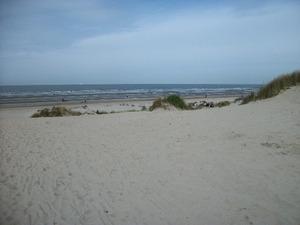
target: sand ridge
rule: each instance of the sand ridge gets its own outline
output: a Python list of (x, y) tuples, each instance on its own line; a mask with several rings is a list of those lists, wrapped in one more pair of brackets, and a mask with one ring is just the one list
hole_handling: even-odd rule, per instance
[(241, 106), (234, 104), (228, 107), (190, 111), (149, 111), (73, 117), (51, 118), (30, 118), (18, 115), (18, 109), (9, 109), (10, 113), (16, 112), (14, 117), (2, 112), (0, 119), (1, 132), (0, 179), (0, 224), (7, 224), (241, 224), (299, 224), (300, 198), (300, 98), (300, 86), (289, 89), (275, 98), (251, 103)]

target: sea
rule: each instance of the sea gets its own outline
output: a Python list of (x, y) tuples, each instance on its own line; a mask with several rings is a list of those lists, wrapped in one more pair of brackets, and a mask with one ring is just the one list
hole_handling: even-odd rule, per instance
[(214, 96), (246, 95), (252, 92), (256, 93), (261, 86), (256, 84), (75, 84), (73, 85), (24, 85), (0, 86), (0, 104), (33, 103), (49, 102), (68, 101), (79, 101), (127, 99), (154, 99), (160, 96), (164, 97), (173, 94), (180, 95), (181, 97)]

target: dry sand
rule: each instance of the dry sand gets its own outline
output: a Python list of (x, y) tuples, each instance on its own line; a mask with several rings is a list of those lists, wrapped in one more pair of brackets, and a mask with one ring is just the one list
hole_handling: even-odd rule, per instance
[[(54, 118), (27, 118), (41, 107), (6, 108), (0, 110), (1, 141), (0, 168), (0, 224), (300, 224), (300, 85), (286, 91), (277, 97), (241, 106), (237, 104), (222, 108), (205, 109), (194, 111), (150, 111)], [(99, 109), (100, 105), (89, 105), (89, 108)], [(150, 103), (133, 103), (139, 106)]]

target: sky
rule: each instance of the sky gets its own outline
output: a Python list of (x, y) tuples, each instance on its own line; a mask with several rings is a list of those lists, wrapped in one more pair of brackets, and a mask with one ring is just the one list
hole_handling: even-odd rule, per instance
[(0, 0), (0, 85), (75, 84), (239, 84), (263, 84), (282, 74), (300, 69), (300, 0), (223, 0), (123, 0)]

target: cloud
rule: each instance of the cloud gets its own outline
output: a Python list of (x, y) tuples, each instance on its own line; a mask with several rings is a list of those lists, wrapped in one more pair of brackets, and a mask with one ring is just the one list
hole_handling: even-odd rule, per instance
[[(55, 33), (55, 30), (50, 32), (49, 37), (57, 37), (62, 33), (63, 37), (73, 35), (60, 45), (53, 47), (50, 40), (48, 48), (31, 48), (36, 51), (14, 51), (9, 53), (2, 50), (1, 56), (0, 71), (6, 83), (17, 81), (36, 83), (99, 83), (260, 83), (264, 76), (276, 75), (296, 69), (300, 62), (300, 50), (299, 39), (300, 31), (297, 21), (300, 21), (299, 10), (299, 4), (268, 4), (253, 7), (252, 13), (237, 14), (237, 8), (231, 6), (200, 9), (198, 5), (193, 8), (187, 7), (183, 10), (172, 10), (159, 13), (158, 7), (147, 12), (145, 16), (139, 13), (144, 12), (145, 6), (124, 12), (124, 16), (133, 10), (136, 14), (127, 19), (123, 24), (114, 21), (121, 17), (113, 14), (109, 16), (101, 15), (102, 19), (97, 17), (98, 9), (93, 1), (81, 12), (77, 6), (70, 15), (63, 15), (67, 18), (75, 18), (70, 24), (74, 29), (83, 30), (96, 25), (89, 21), (85, 27), (81, 13), (85, 15), (92, 7), (96, 9), (91, 17), (86, 20), (93, 21), (111, 21), (105, 25), (101, 24), (94, 31), (111, 23), (113, 27), (102, 32), (89, 32), (85, 35), (79, 35), (75, 32), (62, 32)], [(105, 4), (101, 6), (105, 12), (109, 7), (113, 12), (118, 12), (120, 8)], [(66, 9), (73, 6), (63, 5), (53, 9), (57, 11)], [(25, 74), (25, 78), (17, 79), (19, 73)], [(41, 44), (48, 40), (45, 35)], [(68, 19), (62, 20), (67, 23)]]
[(257, 17), (247, 17), (239, 18), (233, 17), (229, 9), (210, 12), (201, 17), (201, 13), (197, 14), (175, 15), (171, 19), (142, 27), (139, 30), (114, 34), (104, 35), (82, 40), (73, 44), (72, 51), (84, 54), (88, 52), (95, 56), (102, 56), (104, 61), (107, 63), (105, 59), (112, 60), (119, 64), (132, 65), (135, 61), (138, 64), (149, 64), (153, 65), (163, 62), (167, 64), (172, 63), (179, 63), (182, 61), (190, 61), (199, 63), (204, 62), (218, 65), (222, 60), (226, 63), (247, 60), (251, 57), (255, 63), (260, 61), (268, 55), (281, 54), (279, 53), (298, 51), (294, 44), (298, 42), (297, 34), (299, 34), (299, 29), (292, 15), (297, 13), (297, 9), (293, 12), (289, 9), (278, 11)]
[(64, 0), (60, 1), (56, 0), (52, 1), (36, 1), (38, 0), (28, 1), (7, 1), (1, 4), (1, 20), (0, 27), (2, 35), (0, 37), (0, 49), (3, 51), (46, 51), (60, 49), (69, 45), (74, 41), (78, 39), (87, 38), (92, 36), (110, 33), (129, 28), (136, 17), (134, 13), (112, 6), (106, 1), (98, 1), (94, 0), (86, 1), (68, 1)]

